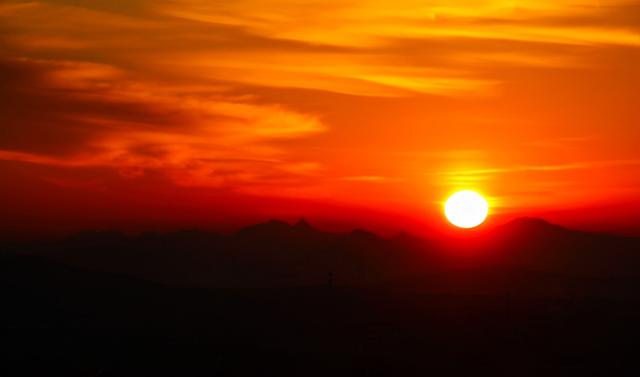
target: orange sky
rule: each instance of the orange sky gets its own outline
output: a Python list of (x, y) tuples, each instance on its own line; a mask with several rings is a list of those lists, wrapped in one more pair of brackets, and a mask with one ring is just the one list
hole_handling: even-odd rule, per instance
[(69, 230), (85, 227), (229, 226), (267, 218), (305, 216), (325, 224), (350, 224), (417, 231), (441, 226), (441, 202), (453, 190), (471, 188), (488, 195), (495, 219), (529, 214), (584, 228), (640, 234), (640, 2), (568, 0), (510, 1), (468, 0), (455, 1), (379, 0), (266, 1), (144, 0), (53, 0), (45, 1), (4, 1), (0, 6), (0, 154), (2, 231)]

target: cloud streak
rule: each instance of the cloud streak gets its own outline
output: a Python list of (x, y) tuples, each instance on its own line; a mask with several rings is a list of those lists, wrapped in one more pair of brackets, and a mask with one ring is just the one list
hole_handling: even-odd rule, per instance
[[(255, 172), (270, 169), (288, 171), (290, 166), (298, 166), (299, 162), (287, 162), (286, 151), (270, 143), (278, 140), (302, 138), (326, 131), (325, 126), (313, 116), (290, 111), (281, 106), (254, 105), (238, 102), (217, 92), (195, 95), (142, 82), (130, 81), (116, 68), (101, 64), (77, 62), (19, 60), (4, 60), (5, 75), (13, 77), (13, 82), (4, 88), (6, 108), (2, 115), (5, 125), (0, 158), (39, 164), (69, 167), (93, 167), (106, 166), (126, 172), (136, 171), (139, 176), (149, 169), (160, 170), (173, 177), (178, 184), (217, 185), (229, 180), (229, 173), (223, 181), (214, 175), (232, 166), (244, 171), (243, 177), (255, 177), (258, 184), (260, 175)], [(46, 131), (55, 132), (55, 137), (70, 143), (56, 142), (56, 149), (50, 149), (52, 140)], [(47, 105), (30, 114), (29, 109), (36, 101)]]

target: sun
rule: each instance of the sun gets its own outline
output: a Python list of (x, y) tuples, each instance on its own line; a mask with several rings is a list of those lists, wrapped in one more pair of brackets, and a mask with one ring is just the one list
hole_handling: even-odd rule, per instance
[(465, 190), (457, 192), (449, 197), (446, 202), (444, 208), (445, 215), (449, 222), (458, 227), (463, 228), (473, 228), (483, 223), (487, 217), (489, 208), (488, 203), (481, 195), (471, 190)]

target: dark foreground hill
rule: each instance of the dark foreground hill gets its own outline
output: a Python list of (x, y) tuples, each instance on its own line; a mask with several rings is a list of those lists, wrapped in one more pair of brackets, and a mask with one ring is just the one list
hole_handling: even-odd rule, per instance
[(303, 222), (292, 226), (277, 221), (256, 225), (229, 237), (196, 231), (128, 236), (115, 232), (88, 232), (57, 242), (6, 245), (0, 261), (1, 333), (0, 376), (468, 376), (636, 376), (640, 370), (635, 359), (640, 330), (637, 240), (574, 232), (538, 220), (522, 219), (481, 235), (427, 241), (404, 235), (385, 240), (363, 230), (341, 235), (320, 232)]

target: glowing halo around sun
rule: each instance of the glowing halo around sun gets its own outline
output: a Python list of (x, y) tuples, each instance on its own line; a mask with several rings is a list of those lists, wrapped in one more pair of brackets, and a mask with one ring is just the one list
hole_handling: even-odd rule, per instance
[(483, 223), (487, 217), (489, 208), (488, 202), (479, 194), (471, 190), (466, 190), (457, 192), (449, 197), (446, 201), (444, 208), (445, 216), (450, 223), (461, 228), (473, 228)]

